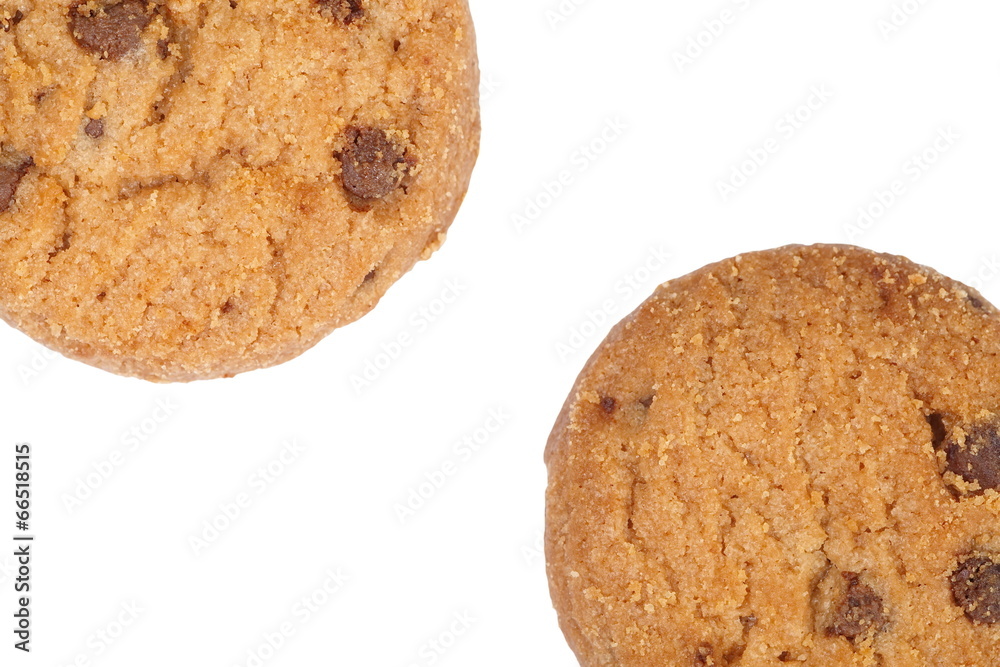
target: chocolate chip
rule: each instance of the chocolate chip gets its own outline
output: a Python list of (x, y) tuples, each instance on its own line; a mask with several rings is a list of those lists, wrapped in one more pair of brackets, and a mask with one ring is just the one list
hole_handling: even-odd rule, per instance
[(227, 314), (233, 311), (235, 307), (232, 299), (229, 299), (221, 306), (220, 311), (223, 314)]
[(943, 416), (939, 413), (932, 413), (924, 417), (931, 429), (932, 439), (932, 445), (935, 450), (939, 450), (943, 445), (947, 437), (947, 427), (945, 426)]
[(615, 411), (617, 406), (617, 402), (615, 398), (605, 396), (601, 398), (600, 405), (603, 411), (607, 414), (613, 414)]
[(870, 634), (879, 632), (887, 625), (888, 619), (884, 611), (882, 599), (874, 590), (860, 581), (860, 575), (856, 573), (846, 572), (842, 574), (847, 584), (845, 596), (837, 609), (832, 623), (827, 629), (827, 634), (841, 636), (853, 642)]
[(710, 644), (705, 643), (701, 645), (696, 649), (694, 659), (694, 664), (700, 666), (711, 666), (716, 664), (714, 660), (714, 647)]
[(778, 657), (779, 662), (789, 662), (793, 660), (792, 654), (788, 651), (783, 651)]
[(747, 646), (743, 644), (739, 644), (733, 646), (722, 655), (722, 665), (735, 665), (739, 662), (746, 650)]
[(87, 124), (85, 128), (85, 132), (90, 138), (96, 139), (103, 138), (105, 126), (103, 119), (91, 119)]
[(88, 51), (108, 60), (119, 60), (142, 45), (141, 34), (152, 20), (153, 12), (144, 0), (124, 0), (114, 4), (108, 4), (95, 10), (90, 3), (79, 3), (70, 8), (70, 30), (78, 45)]
[(71, 244), (73, 233), (67, 229), (63, 233), (59, 241), (49, 253), (49, 257), (50, 259), (67, 250), (68, 250)]
[(0, 25), (5, 32), (8, 32), (24, 19), (24, 14), (18, 9), (13, 15), (8, 18), (0, 18)]
[(163, 39), (159, 39), (157, 43), (157, 53), (161, 60), (166, 60), (170, 55), (169, 42)]
[(389, 139), (384, 131), (376, 128), (351, 126), (346, 131), (346, 146), (338, 156), (342, 164), (343, 184), (348, 193), (362, 202), (370, 203), (385, 197), (401, 184), (412, 163), (398, 147)]
[(359, 20), (365, 16), (365, 11), (362, 4), (362, 0), (317, 0), (322, 13), (330, 15), (340, 20), (349, 25)]
[(966, 616), (975, 623), (992, 624), (1000, 623), (1000, 563), (983, 556), (975, 556), (964, 561), (951, 577), (951, 586), (954, 602), (964, 610)]
[(15, 197), (17, 190), (22, 179), (34, 163), (30, 157), (25, 159), (19, 160), (12, 164), (0, 164), (0, 213), (6, 212), (10, 207)]
[(946, 461), (946, 469), (958, 476), (971, 485), (977, 485), (978, 489), (965, 490), (957, 489), (960, 493), (968, 495), (981, 495), (988, 489), (1000, 490), (1000, 436), (997, 420), (991, 420), (968, 427), (964, 442), (960, 444), (951, 439), (945, 444)]

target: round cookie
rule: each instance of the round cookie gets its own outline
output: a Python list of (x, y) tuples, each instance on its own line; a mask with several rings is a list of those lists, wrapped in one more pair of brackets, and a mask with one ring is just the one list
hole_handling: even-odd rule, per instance
[(546, 548), (550, 587), (562, 630), (584, 666), (752, 667), (757, 665), (986, 667), (997, 664), (1000, 643), (1000, 313), (973, 290), (903, 258), (842, 246), (796, 246), (738, 256), (665, 284), (607, 337), (580, 375), (549, 440)]
[(0, 0), (0, 317), (58, 352), (114, 372), (168, 382), (225, 376), (285, 361), (305, 351), (334, 329), (368, 313), (391, 284), (439, 246), (467, 190), (479, 143), (478, 72), (473, 28), (467, 0)]

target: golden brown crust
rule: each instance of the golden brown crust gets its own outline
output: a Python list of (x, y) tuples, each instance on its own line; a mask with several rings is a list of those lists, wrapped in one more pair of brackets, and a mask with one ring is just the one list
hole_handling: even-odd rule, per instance
[[(1000, 609), (991, 563), (1000, 563), (1000, 493), (967, 484), (949, 468), (949, 446), (972, 448), (961, 465), (982, 466), (983, 445), (1000, 432), (1000, 316), (975, 291), (905, 259), (845, 246), (794, 246), (732, 258), (666, 284), (612, 332), (585, 367), (553, 431), (545, 454), (549, 471), (546, 542), (550, 587), (562, 628), (583, 666), (621, 666), (892, 665), (987, 666), (1000, 651), (1000, 628), (991, 609)], [(991, 469), (980, 468), (978, 480), (990, 480)]]
[[(368, 313), (391, 284), (440, 245), (468, 187), (479, 144), (478, 78), (473, 27), (466, 0), (387, 0), (328, 4), (313, 0), (159, 0), (148, 2), (26, 0), (3, 5), (0, 15), (21, 12), (7, 33), (0, 30), (0, 141), (5, 163), (31, 159), (32, 167), (18, 177), (9, 210), (0, 213), (0, 317), (57, 351), (115, 372), (157, 380), (182, 381), (229, 375), (281, 362), (304, 352), (332, 330)], [(367, 146), (351, 146), (365, 136)]]

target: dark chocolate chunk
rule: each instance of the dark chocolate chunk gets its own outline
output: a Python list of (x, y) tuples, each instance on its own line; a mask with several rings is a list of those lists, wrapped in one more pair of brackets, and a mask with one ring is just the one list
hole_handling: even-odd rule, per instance
[(943, 416), (939, 413), (932, 413), (924, 417), (930, 427), (931, 431), (933, 448), (938, 451), (943, 445), (947, 437), (947, 428), (944, 422)]
[(705, 643), (696, 648), (694, 659), (694, 664), (698, 666), (708, 666), (715, 665), (714, 656), (714, 648), (711, 644)]
[(349, 194), (365, 202), (372, 202), (385, 197), (401, 184), (411, 164), (403, 152), (389, 139), (384, 131), (376, 128), (351, 126), (346, 131), (346, 146), (338, 156), (342, 164), (344, 186)]
[(984, 556), (975, 556), (965, 560), (951, 576), (951, 586), (954, 602), (964, 610), (966, 616), (975, 623), (992, 624), (1000, 623), (1000, 563)]
[(842, 636), (853, 642), (866, 636), (881, 631), (889, 621), (884, 610), (882, 599), (874, 590), (860, 581), (860, 574), (847, 572), (843, 574), (847, 584), (846, 593), (836, 612), (831, 626), (827, 628), (827, 634)]
[(8, 18), (0, 17), (0, 27), (6, 32), (8, 32), (24, 19), (24, 15), (20, 10), (16, 10), (13, 15)]
[(33, 166), (34, 162), (30, 157), (12, 164), (0, 164), (0, 213), (6, 212), (12, 204), (21, 181), (29, 169)]
[(93, 9), (89, 4), (79, 3), (70, 9), (70, 31), (80, 47), (103, 58), (111, 60), (119, 60), (142, 45), (141, 34), (153, 19), (153, 9), (143, 0), (125, 0)]
[(87, 124), (85, 128), (85, 132), (90, 138), (97, 139), (103, 137), (105, 128), (103, 119), (91, 119)]
[(365, 13), (361, 0), (317, 0), (322, 12), (327, 13), (349, 25), (359, 20), (364, 17)]
[(613, 414), (615, 411), (617, 406), (617, 402), (614, 398), (605, 396), (601, 398), (600, 405), (603, 411), (607, 414)]
[(69, 249), (72, 241), (73, 234), (71, 230), (66, 229), (63, 233), (59, 241), (49, 253), (49, 257), (50, 259)]
[(963, 491), (969, 495), (980, 495), (988, 489), (1000, 490), (1000, 436), (996, 419), (968, 427), (964, 442), (960, 444), (950, 439), (945, 445), (946, 461), (946, 469), (960, 477), (969, 484), (978, 485), (978, 489)]

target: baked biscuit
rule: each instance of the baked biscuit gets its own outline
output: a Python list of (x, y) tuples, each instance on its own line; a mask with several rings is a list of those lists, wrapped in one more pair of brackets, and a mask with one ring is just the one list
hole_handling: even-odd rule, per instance
[(845, 246), (799, 246), (742, 255), (667, 283), (611, 333), (585, 367), (551, 435), (546, 455), (549, 472), (546, 545), (550, 587), (563, 631), (582, 665), (648, 667), (804, 665), (988, 667), (1000, 661), (1000, 313), (975, 291), (905, 259)]
[(478, 75), (473, 28), (466, 0), (0, 0), (0, 317), (58, 352), (114, 372), (168, 382), (225, 376), (282, 362), (308, 349), (328, 333), (368, 312), (394, 281), (440, 245), (466, 191), (479, 146)]

